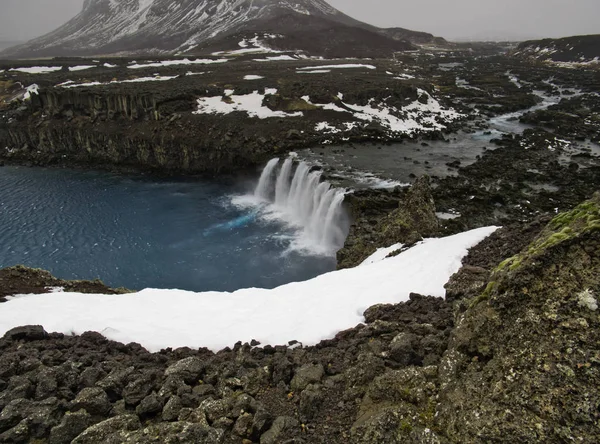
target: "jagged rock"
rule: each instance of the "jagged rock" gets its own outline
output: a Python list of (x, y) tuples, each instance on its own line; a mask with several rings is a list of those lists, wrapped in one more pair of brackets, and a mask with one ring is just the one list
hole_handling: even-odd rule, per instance
[(263, 409), (259, 409), (254, 416), (252, 424), (252, 433), (251, 435), (253, 439), (257, 439), (261, 437), (270, 427), (273, 422), (273, 417), (270, 413)]
[(211, 424), (221, 418), (226, 417), (231, 414), (232, 407), (232, 403), (230, 399), (219, 399), (215, 400), (211, 399), (207, 399), (200, 404), (198, 410), (203, 412), (208, 420)]
[(58, 383), (56, 375), (54, 369), (45, 368), (38, 372), (35, 396), (35, 399), (40, 400), (45, 399), (56, 394), (58, 387)]
[(282, 441), (282, 439), (286, 437), (286, 433), (291, 429), (297, 428), (300, 425), (298, 421), (291, 417), (281, 416), (276, 418), (269, 430), (263, 434), (260, 438), (260, 444), (276, 444)]
[(245, 413), (239, 416), (234, 425), (233, 429), (233, 433), (238, 436), (243, 438), (251, 436), (252, 431), (253, 419), (253, 415), (249, 413)]
[(72, 409), (84, 409), (91, 415), (103, 416), (107, 415), (111, 408), (111, 405), (107, 394), (101, 387), (91, 387), (89, 388), (85, 388), (79, 392), (73, 403)]
[(106, 391), (110, 398), (115, 400), (121, 398), (123, 389), (128, 383), (130, 377), (134, 371), (134, 367), (121, 368), (117, 367), (110, 372), (108, 376), (107, 376), (96, 384), (99, 388), (100, 387)]
[[(26, 420), (28, 433), (32, 438), (41, 438), (49, 432), (50, 428), (58, 423), (64, 407), (56, 398), (49, 398), (43, 401), (35, 402), (23, 399), (16, 399), (12, 401), (4, 408), (0, 414), (0, 432), (4, 432), (18, 425), (21, 421)], [(12, 434), (16, 433), (20, 436), (24, 429), (20, 428), (10, 433)]]
[(48, 444), (68, 444), (85, 430), (93, 424), (92, 416), (84, 410), (80, 410), (75, 412), (66, 412), (59, 425), (56, 426), (51, 429)]
[(21, 340), (31, 341), (40, 340), (46, 338), (48, 335), (41, 325), (35, 326), (26, 326), (14, 328), (10, 330), (5, 333), (4, 338), (7, 339), (16, 341)]
[(415, 349), (419, 338), (415, 335), (410, 333), (399, 333), (392, 341), (390, 345), (390, 350), (389, 354), (390, 358), (405, 366), (412, 365), (418, 365), (423, 361)]
[(27, 420), (23, 420), (18, 424), (10, 429), (0, 434), (0, 442), (5, 443), (12, 443), (16, 444), (21, 443), (25, 443), (29, 442), (30, 432)]
[(180, 412), (183, 407), (181, 402), (181, 398), (175, 395), (169, 398), (163, 409), (162, 414), (162, 419), (166, 421), (176, 421)]
[(319, 383), (324, 376), (325, 375), (325, 371), (322, 364), (307, 364), (297, 369), (291, 382), (291, 386), (292, 390), (296, 391), (300, 391), (305, 389), (309, 384)]
[(445, 286), (446, 292), (446, 300), (452, 302), (460, 299), (467, 295), (482, 291), (487, 283), (489, 276), (489, 271), (481, 267), (477, 267), (465, 265), (457, 272)]
[(88, 367), (82, 371), (79, 377), (79, 386), (82, 388), (95, 386), (97, 382), (106, 377), (106, 373), (101, 369), (97, 367)]
[[(371, 216), (368, 200), (372, 198), (369, 194), (355, 196), (351, 206), (351, 211), (355, 218), (344, 247), (337, 252), (338, 269), (347, 268), (357, 266), (380, 247), (385, 247), (400, 243), (409, 246), (425, 237), (437, 235), (439, 228), (439, 223), (435, 213), (435, 208), (429, 176), (423, 176), (418, 178), (409, 190), (402, 196), (388, 196), (389, 200), (393, 203), (397, 203), (397, 208), (385, 206), (377, 211)], [(378, 196), (376, 202), (380, 202)]]
[(146, 428), (126, 435), (128, 441), (142, 444), (159, 442), (167, 444), (221, 444), (224, 440), (224, 431), (203, 425), (184, 422), (177, 422), (175, 423), (161, 423), (152, 425)]
[(88, 428), (75, 438), (71, 444), (95, 444), (99, 443), (114, 444), (118, 444), (123, 443), (130, 432), (140, 428), (141, 424), (137, 416), (133, 415), (122, 415), (105, 420)]
[(174, 376), (182, 378), (187, 383), (197, 383), (204, 371), (206, 366), (202, 360), (196, 357), (191, 357), (180, 360), (168, 367), (165, 371), (165, 377)]
[(145, 397), (136, 408), (136, 413), (141, 417), (145, 417), (154, 415), (162, 411), (163, 405), (158, 396), (154, 393)]
[(316, 385), (309, 385), (306, 389), (301, 392), (300, 399), (299, 409), (300, 419), (304, 422), (310, 422), (318, 413), (324, 399), (324, 395), (320, 387)]
[(149, 395), (153, 388), (152, 379), (148, 376), (142, 376), (128, 384), (122, 391), (122, 396), (124, 400), (128, 405), (135, 406), (141, 402), (145, 397)]

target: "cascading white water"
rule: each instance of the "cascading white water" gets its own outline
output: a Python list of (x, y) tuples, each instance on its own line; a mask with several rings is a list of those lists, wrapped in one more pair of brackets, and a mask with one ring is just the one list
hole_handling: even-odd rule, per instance
[(339, 189), (332, 188), (328, 182), (321, 182), (321, 172), (312, 170), (305, 162), (296, 163), (289, 158), (284, 161), (282, 166), (278, 169), (279, 159), (273, 159), (265, 166), (253, 196), (264, 202), (271, 204), (277, 212), (281, 213), (286, 220), (302, 228), (304, 236), (311, 244), (319, 250), (331, 254), (343, 246), (347, 232), (347, 218), (343, 209), (344, 191)]
[(265, 200), (269, 199), (269, 194), (273, 173), (276, 167), (279, 162), (279, 158), (274, 158), (268, 162), (263, 171), (260, 178), (257, 186), (255, 190), (255, 197)]

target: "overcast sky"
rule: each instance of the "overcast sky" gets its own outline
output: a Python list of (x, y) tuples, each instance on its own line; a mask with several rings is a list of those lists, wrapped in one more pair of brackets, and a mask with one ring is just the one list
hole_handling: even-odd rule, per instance
[[(372, 24), (384, 27), (396, 26), (433, 33), (451, 40), (464, 39), (520, 39), (600, 33), (600, 0), (367, 0), (329, 0), (333, 6), (353, 17)], [(26, 40), (46, 33), (54, 29), (78, 13), (84, 0), (0, 0), (0, 40)]]

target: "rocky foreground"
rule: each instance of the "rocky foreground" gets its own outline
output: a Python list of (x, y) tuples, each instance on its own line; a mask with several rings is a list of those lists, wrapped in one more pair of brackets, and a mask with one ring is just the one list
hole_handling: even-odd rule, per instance
[[(555, 218), (504, 227), (470, 251), (462, 269), (448, 282), (446, 300), (414, 294), (406, 304), (375, 306), (366, 311), (364, 323), (312, 348), (296, 344), (274, 347), (239, 343), (218, 353), (186, 348), (151, 354), (137, 344), (118, 344), (91, 332), (78, 337), (48, 333), (36, 326), (12, 329), (0, 341), (0, 442), (97, 443), (145, 442), (230, 443), (344, 443), (593, 442), (600, 440), (600, 341), (597, 297), (600, 293), (600, 193), (594, 198)], [(29, 272), (38, 277), (38, 290), (56, 282), (44, 282), (49, 276), (20, 268), (3, 271), (1, 286), (17, 285)]]

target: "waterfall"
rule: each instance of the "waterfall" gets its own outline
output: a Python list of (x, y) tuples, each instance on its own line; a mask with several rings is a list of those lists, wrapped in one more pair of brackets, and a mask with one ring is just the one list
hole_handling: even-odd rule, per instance
[(321, 182), (321, 171), (311, 171), (309, 165), (304, 162), (295, 162), (290, 157), (280, 166), (280, 159), (273, 159), (265, 166), (253, 195), (262, 202), (268, 204), (275, 211), (281, 214), (283, 219), (302, 229), (304, 240), (309, 242), (315, 249), (332, 254), (343, 246), (348, 228), (348, 221), (343, 207), (344, 191), (333, 187), (327, 182)]
[(268, 162), (262, 173), (255, 191), (255, 197), (263, 200), (267, 200), (269, 198), (269, 194), (271, 183), (272, 176), (275, 169), (279, 162), (279, 158), (274, 158)]

